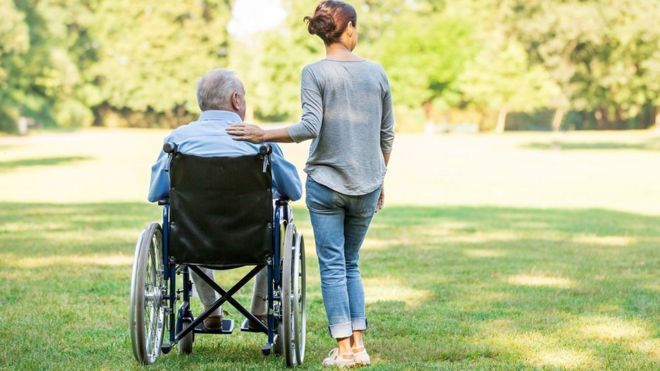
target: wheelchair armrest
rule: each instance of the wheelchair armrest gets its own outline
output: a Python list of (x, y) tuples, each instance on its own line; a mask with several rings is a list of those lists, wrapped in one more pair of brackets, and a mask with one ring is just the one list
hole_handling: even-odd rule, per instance
[(168, 205), (169, 203), (169, 199), (162, 199), (164, 200), (158, 200), (157, 203), (160, 207), (161, 206)]

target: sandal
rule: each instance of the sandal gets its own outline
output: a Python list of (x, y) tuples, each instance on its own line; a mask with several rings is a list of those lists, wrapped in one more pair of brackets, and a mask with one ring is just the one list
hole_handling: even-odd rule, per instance
[(355, 360), (352, 353), (350, 353), (351, 359), (344, 358), (344, 355), (340, 355), (338, 348), (334, 348), (329, 352), (328, 356), (323, 361), (322, 365), (325, 367), (329, 367), (348, 368), (354, 367), (356, 365)]
[(356, 365), (362, 366), (366, 366), (370, 365), (370, 358), (365, 348), (358, 348), (362, 350), (358, 351), (354, 349), (353, 351), (353, 355)]

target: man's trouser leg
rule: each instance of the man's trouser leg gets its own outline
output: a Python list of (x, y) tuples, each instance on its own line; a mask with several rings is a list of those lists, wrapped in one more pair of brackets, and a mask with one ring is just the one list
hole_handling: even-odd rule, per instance
[(268, 283), (269, 284), (268, 270), (265, 266), (257, 275), (254, 281), (254, 286), (252, 299), (251, 304), (251, 313), (257, 316), (267, 316)]
[[(205, 310), (213, 305), (218, 298), (216, 291), (207, 284), (202, 278), (198, 276), (195, 272), (191, 271), (191, 275), (193, 283), (202, 303), (204, 304)], [(200, 267), (203, 272), (212, 279), (214, 280), (214, 275), (212, 270), (208, 268), (204, 268)], [(210, 315), (222, 316), (222, 306), (220, 306)]]

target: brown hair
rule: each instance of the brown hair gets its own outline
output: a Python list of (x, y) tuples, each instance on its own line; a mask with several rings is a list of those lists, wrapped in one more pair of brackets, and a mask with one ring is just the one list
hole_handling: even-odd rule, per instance
[(307, 16), (302, 19), (308, 23), (308, 30), (310, 34), (317, 35), (328, 45), (339, 41), (349, 22), (352, 22), (354, 26), (357, 26), (357, 15), (355, 9), (350, 5), (341, 1), (326, 0), (320, 3), (316, 8), (313, 16)]

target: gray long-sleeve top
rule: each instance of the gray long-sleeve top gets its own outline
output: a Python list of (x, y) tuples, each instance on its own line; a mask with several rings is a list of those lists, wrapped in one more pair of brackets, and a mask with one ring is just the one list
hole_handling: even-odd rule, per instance
[(288, 127), (288, 134), (296, 142), (312, 139), (308, 161), (304, 170), (315, 182), (322, 184), (338, 192), (349, 195), (361, 195), (369, 193), (381, 187), (386, 171), (383, 154), (391, 152), (394, 135), (394, 123), (389, 82), (383, 68), (378, 64), (367, 61), (340, 61), (324, 59), (304, 67), (302, 74), (301, 91), (302, 113), (301, 123)]

